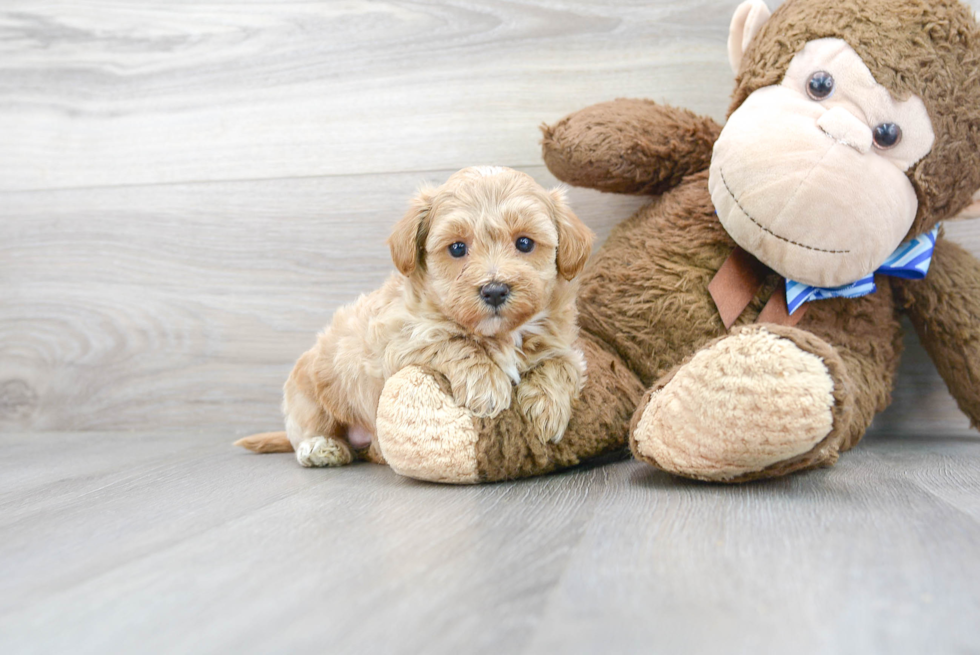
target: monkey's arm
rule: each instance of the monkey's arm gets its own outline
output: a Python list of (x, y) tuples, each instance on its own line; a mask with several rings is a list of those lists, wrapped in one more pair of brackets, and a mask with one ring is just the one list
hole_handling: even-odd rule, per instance
[(552, 126), (542, 126), (544, 160), (551, 172), (559, 179), (573, 185), (594, 188), (601, 191), (634, 194), (659, 194), (678, 184), (684, 176), (709, 168), (714, 143), (722, 128), (710, 118), (699, 116), (687, 110), (658, 104), (650, 100), (618, 99), (588, 107), (566, 117)]
[(980, 262), (959, 245), (939, 238), (927, 278), (916, 281), (900, 281), (896, 283), (899, 301), (903, 303), (920, 339), (961, 410), (968, 416), (973, 427), (980, 428)]

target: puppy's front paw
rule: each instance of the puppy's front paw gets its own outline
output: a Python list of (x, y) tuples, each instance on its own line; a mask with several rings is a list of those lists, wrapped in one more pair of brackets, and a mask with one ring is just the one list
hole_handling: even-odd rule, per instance
[(571, 398), (560, 393), (554, 393), (531, 381), (526, 381), (517, 387), (517, 401), (521, 410), (535, 428), (537, 434), (543, 443), (549, 441), (556, 443), (560, 441), (566, 429), (571, 416)]
[(349, 447), (337, 439), (318, 436), (300, 442), (296, 448), (296, 457), (299, 464), (305, 467), (335, 467), (349, 465), (353, 460), (353, 456)]
[(495, 417), (510, 406), (512, 393), (512, 382), (501, 369), (492, 363), (469, 367), (459, 379), (450, 381), (457, 404), (465, 407), (479, 417)]

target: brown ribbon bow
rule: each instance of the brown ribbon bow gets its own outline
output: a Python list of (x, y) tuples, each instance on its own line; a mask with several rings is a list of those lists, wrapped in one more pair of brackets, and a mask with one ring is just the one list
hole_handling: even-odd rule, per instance
[[(751, 302), (772, 270), (741, 247), (737, 246), (708, 284), (708, 290), (718, 309), (726, 329), (730, 328)], [(787, 306), (784, 283), (780, 283), (757, 318), (757, 323), (773, 323), (786, 326), (795, 326), (806, 312), (806, 305), (800, 307), (790, 316)]]

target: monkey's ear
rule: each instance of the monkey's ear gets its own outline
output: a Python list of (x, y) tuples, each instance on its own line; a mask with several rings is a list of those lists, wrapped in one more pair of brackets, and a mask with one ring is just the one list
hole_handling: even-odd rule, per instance
[(572, 211), (567, 202), (564, 191), (559, 187), (550, 192), (553, 208), (553, 214), (558, 234), (556, 261), (558, 272), (565, 280), (570, 280), (580, 273), (591, 255), (592, 245), (595, 235)]
[(399, 272), (406, 276), (411, 275), (422, 262), (432, 206), (434, 190), (428, 187), (422, 187), (410, 202), (410, 208), (403, 217), (394, 227), (387, 241), (390, 249), (392, 259)]
[(953, 218), (957, 219), (963, 219), (980, 218), (980, 189), (973, 195), (973, 202)]
[(731, 22), (728, 43), (729, 62), (733, 71), (737, 76), (742, 58), (749, 45), (764, 24), (770, 18), (771, 13), (766, 4), (761, 0), (745, 0), (737, 8)]

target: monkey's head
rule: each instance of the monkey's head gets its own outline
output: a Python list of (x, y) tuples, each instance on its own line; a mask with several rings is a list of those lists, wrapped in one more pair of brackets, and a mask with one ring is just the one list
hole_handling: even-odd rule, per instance
[(903, 242), (962, 212), (977, 214), (980, 185), (980, 28), (970, 9), (956, 0), (789, 0), (771, 16), (760, 0), (749, 0), (739, 7), (732, 24), (728, 53), (738, 77), (729, 119), (714, 148), (708, 185), (720, 220), (735, 241), (781, 275), (810, 285), (830, 287), (848, 284), (875, 270)]

